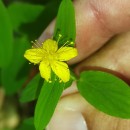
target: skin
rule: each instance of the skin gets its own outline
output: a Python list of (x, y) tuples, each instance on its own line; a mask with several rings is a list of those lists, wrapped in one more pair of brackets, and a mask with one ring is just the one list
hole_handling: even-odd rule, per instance
[[(113, 73), (120, 77), (129, 83), (130, 79), (130, 42), (129, 44), (130, 38), (130, 4), (129, 0), (103, 0), (105, 1), (97, 0), (75, 0), (74, 2), (76, 14), (76, 21), (77, 31), (76, 44), (79, 54), (77, 57), (68, 62), (70, 65), (77, 63), (77, 65), (75, 68), (75, 73), (79, 76), (80, 72), (86, 69), (100, 69), (100, 70), (104, 69)], [(76, 84), (74, 83), (69, 89), (64, 92), (62, 97), (58, 104), (52, 119), (48, 125), (47, 130), (90, 130), (130, 130), (130, 120), (126, 120), (114, 117), (112, 117), (97, 110), (81, 97), (76, 88)], [(43, 41), (47, 38), (51, 37), (53, 33), (53, 30), (55, 22), (54, 20), (43, 33), (39, 39), (39, 41)]]

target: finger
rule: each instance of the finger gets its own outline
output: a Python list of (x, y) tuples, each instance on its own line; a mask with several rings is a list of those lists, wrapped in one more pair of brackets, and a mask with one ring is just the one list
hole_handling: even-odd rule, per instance
[[(83, 97), (77, 98), (75, 97), (77, 96), (73, 96), (73, 103), (72, 100), (68, 95), (67, 98), (62, 98), (58, 104), (58, 105), (53, 116), (53, 117), (50, 122), (47, 128), (47, 130), (88, 130), (87, 125), (85, 121), (85, 119), (81, 112), (80, 111), (82, 108), (79, 106), (77, 106), (82, 104), (78, 103), (80, 104), (77, 104), (77, 100), (79, 102), (82, 100), (80, 99), (85, 100), (81, 98)], [(69, 102), (66, 101), (70, 100), (69, 101)], [(76, 108), (76, 112), (75, 110)]]
[[(76, 68), (76, 70), (78, 73), (85, 69), (93, 68), (104, 68), (112, 70), (115, 72), (117, 72), (124, 78), (125, 76), (125, 79), (130, 79), (130, 74), (129, 70), (130, 66), (130, 43), (129, 45), (130, 37), (130, 32), (127, 32), (116, 37), (105, 46), (99, 51), (83, 62)], [(107, 115), (100, 112), (95, 113), (94, 111), (94, 118), (93, 118), (92, 114), (90, 117), (86, 116), (84, 116), (90, 120), (91, 120), (89, 124), (87, 125), (93, 126), (92, 130), (114, 130), (129, 130), (130, 128), (130, 120), (125, 120), (112, 117)], [(86, 109), (85, 111), (89, 113), (90, 112)], [(92, 117), (93, 119), (91, 119)], [(89, 129), (91, 130), (91, 128)]]
[(112, 1), (114, 0), (108, 0), (110, 1), (106, 0), (102, 1), (103, 0), (90, 0), (91, 5), (92, 7), (96, 12), (97, 18), (99, 18), (99, 21), (103, 24), (105, 25), (103, 26), (107, 26), (107, 28), (111, 31), (115, 33), (119, 33), (129, 31), (130, 29), (130, 4), (129, 0), (116, 0)]
[(122, 34), (116, 37), (110, 42), (99, 51), (93, 55), (89, 58), (87, 59), (76, 67), (76, 72), (78, 73), (87, 67), (87, 68), (91, 67), (95, 68), (96, 67), (104, 68), (112, 70), (115, 72), (117, 72), (122, 75), (122, 76), (127, 78), (130, 79), (130, 74), (129, 70), (130, 66), (130, 43), (129, 45), (130, 37), (130, 32), (128, 32), (123, 34)]
[[(75, 0), (74, 5), (75, 5), (76, 19), (77, 36), (76, 41), (76, 46), (78, 50), (79, 54), (76, 58), (73, 59), (69, 62), (70, 64), (78, 62), (82, 60), (90, 55), (97, 50), (102, 46), (114, 35), (118, 33), (126, 31), (130, 29), (130, 22), (129, 24), (130, 18), (130, 4), (129, 0), (122, 1), (116, 0), (115, 1), (111, 0), (107, 1), (108, 0), (103, 1), (103, 2), (99, 0)], [(53, 32), (54, 24), (55, 26), (55, 20), (45, 31), (41, 36), (39, 40), (42, 41), (47, 38), (51, 36), (52, 36)]]
[[(81, 60), (85, 57), (86, 57), (95, 51), (99, 48), (112, 36), (110, 32), (106, 29), (106, 30), (101, 28), (99, 24), (97, 24), (97, 20), (89, 4), (89, 1), (87, 0), (83, 0), (81, 1), (75, 1), (74, 6), (75, 4), (76, 20), (76, 26), (77, 30), (76, 45), (77, 48), (79, 53), (77, 58), (76, 59), (71, 61), (70, 63), (74, 63)], [(53, 33), (53, 29), (55, 24), (55, 22), (54, 20), (41, 36), (39, 40), (39, 41), (43, 41), (46, 38), (51, 37)]]
[(110, 116), (100, 112), (88, 103), (81, 95), (77, 93), (78, 94), (73, 94), (62, 98), (59, 103), (53, 116), (47, 128), (47, 130), (129, 130), (130, 128), (130, 120), (125, 120)]

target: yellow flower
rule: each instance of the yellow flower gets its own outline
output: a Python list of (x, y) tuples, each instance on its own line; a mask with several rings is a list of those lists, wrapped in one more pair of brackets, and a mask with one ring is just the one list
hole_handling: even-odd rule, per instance
[(56, 40), (49, 39), (45, 41), (41, 47), (35, 48), (30, 49), (25, 52), (24, 57), (30, 61), (32, 63), (36, 64), (40, 64), (39, 67), (40, 73), (43, 78), (45, 78), (46, 81), (50, 81), (51, 79), (51, 70), (58, 76), (61, 81), (65, 82), (69, 81), (70, 77), (70, 72), (68, 66), (64, 61), (67, 61), (77, 56), (77, 49), (72, 47), (62, 46), (62, 47), (58, 49), (58, 42), (54, 41)]

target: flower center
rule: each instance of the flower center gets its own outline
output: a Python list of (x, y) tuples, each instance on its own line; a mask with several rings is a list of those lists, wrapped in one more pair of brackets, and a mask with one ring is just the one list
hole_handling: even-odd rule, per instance
[(50, 53), (48, 53), (47, 58), (50, 62), (56, 60), (57, 58), (56, 53), (52, 52)]

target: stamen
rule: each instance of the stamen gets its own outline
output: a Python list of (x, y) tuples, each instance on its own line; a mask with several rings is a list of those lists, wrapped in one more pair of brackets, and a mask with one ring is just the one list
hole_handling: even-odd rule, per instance
[(60, 78), (59, 82), (62, 83), (62, 80)]
[(41, 46), (37, 41), (38, 40), (35, 40), (34, 45), (39, 48), (43, 48)]
[(68, 41), (66, 41), (59, 49), (59, 50), (63, 48), (64, 46), (68, 46), (70, 44), (66, 45), (66, 44), (70, 42)]
[(42, 44), (40, 44), (36, 39), (35, 41), (38, 46), (39, 44), (39, 48), (42, 48)]
[(43, 42), (41, 45), (36, 39), (34, 43), (33, 41), (33, 43), (36, 47), (41, 49), (45, 51), (46, 53), (47, 51), (41, 46), (45, 43)]
[(52, 81), (50, 80), (47, 82), (52, 83)]
[[(36, 40), (34, 41), (36, 42), (32, 41), (30, 42), (32, 43), (38, 48), (42, 49), (41, 50), (37, 50), (37, 52), (40, 52), (44, 54), (44, 52), (42, 50), (43, 49), (40, 43)], [(35, 47), (33, 46), (32, 46), (33, 50)], [(46, 51), (46, 50), (45, 49), (45, 51)]]
[(60, 40), (62, 36), (63, 35), (59, 34), (58, 37), (57, 43), (59, 43)]
[(70, 44), (73, 45), (75, 43), (71, 41)]
[[(34, 41), (36, 42), (32, 41), (30, 42), (33, 44), (38, 48), (42, 48), (42, 45), (41, 47), (40, 42), (39, 44), (37, 40)], [(34, 47), (34, 46), (33, 45), (33, 47)]]

